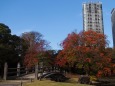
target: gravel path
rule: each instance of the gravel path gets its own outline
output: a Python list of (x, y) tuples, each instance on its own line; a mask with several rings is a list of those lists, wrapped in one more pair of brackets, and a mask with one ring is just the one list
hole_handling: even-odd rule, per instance
[(34, 79), (35, 77), (35, 73), (31, 73), (33, 74), (28, 74), (21, 77), (19, 78), (25, 78), (32, 79), (30, 78)]
[(19, 86), (19, 84), (0, 84), (0, 86)]
[(35, 78), (35, 73), (31, 74), (25, 75), (21, 77), (18, 77), (22, 79), (23, 80), (18, 79), (20, 80), (6, 80), (5, 82), (1, 82), (0, 85), (1, 86), (21, 86), (21, 81), (23, 83), (27, 82), (31, 82), (32, 81), (30, 80)]

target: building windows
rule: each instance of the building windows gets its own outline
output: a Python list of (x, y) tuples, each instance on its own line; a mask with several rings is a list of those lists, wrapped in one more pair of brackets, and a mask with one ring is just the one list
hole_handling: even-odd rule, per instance
[[(82, 15), (86, 17), (83, 17), (85, 21), (84, 21), (85, 25), (87, 25), (87, 27), (84, 26), (84, 31), (86, 31), (89, 30), (89, 28), (92, 28), (94, 31), (102, 32), (103, 33), (103, 30), (102, 29), (103, 28), (103, 20), (102, 20), (103, 15), (102, 15), (102, 9), (100, 8), (102, 4), (98, 2), (97, 3), (90, 2), (90, 3), (84, 3), (85, 6), (84, 7), (83, 9), (85, 9), (85, 10), (83, 10), (83, 13), (86, 13)], [(101, 29), (98, 28), (102, 27)], [(101, 31), (102, 30), (102, 31)]]
[(111, 13), (112, 14), (111, 17), (112, 25), (112, 29), (113, 41), (113, 46), (115, 49), (115, 8), (114, 8)]

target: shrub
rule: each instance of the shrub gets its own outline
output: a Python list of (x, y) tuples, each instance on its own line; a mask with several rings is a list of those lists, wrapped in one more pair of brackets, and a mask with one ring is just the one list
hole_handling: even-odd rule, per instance
[(81, 75), (78, 80), (79, 83), (84, 84), (90, 84), (90, 77), (86, 75)]

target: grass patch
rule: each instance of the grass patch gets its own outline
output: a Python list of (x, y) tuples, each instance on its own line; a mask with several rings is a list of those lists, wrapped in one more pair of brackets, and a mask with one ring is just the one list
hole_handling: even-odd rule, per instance
[(71, 79), (66, 82), (58, 82), (47, 80), (43, 80), (41, 81), (37, 80), (31, 83), (24, 83), (23, 86), (91, 86), (93, 85), (89, 85), (81, 84), (77, 83), (77, 78), (73, 78)]
[(93, 81), (97, 81), (97, 80), (96, 76), (90, 76), (90, 80)]

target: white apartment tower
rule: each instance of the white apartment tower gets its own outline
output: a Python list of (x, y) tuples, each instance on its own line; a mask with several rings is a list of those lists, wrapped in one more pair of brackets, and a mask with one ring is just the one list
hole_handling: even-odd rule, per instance
[(113, 46), (115, 49), (115, 9), (114, 7), (111, 13), (112, 14), (111, 18), (112, 24), (112, 28), (113, 40)]
[(103, 18), (102, 7), (102, 3), (100, 2), (90, 2), (86, 3), (83, 3), (83, 27), (84, 31), (92, 30), (97, 32), (100, 33), (104, 34)]

